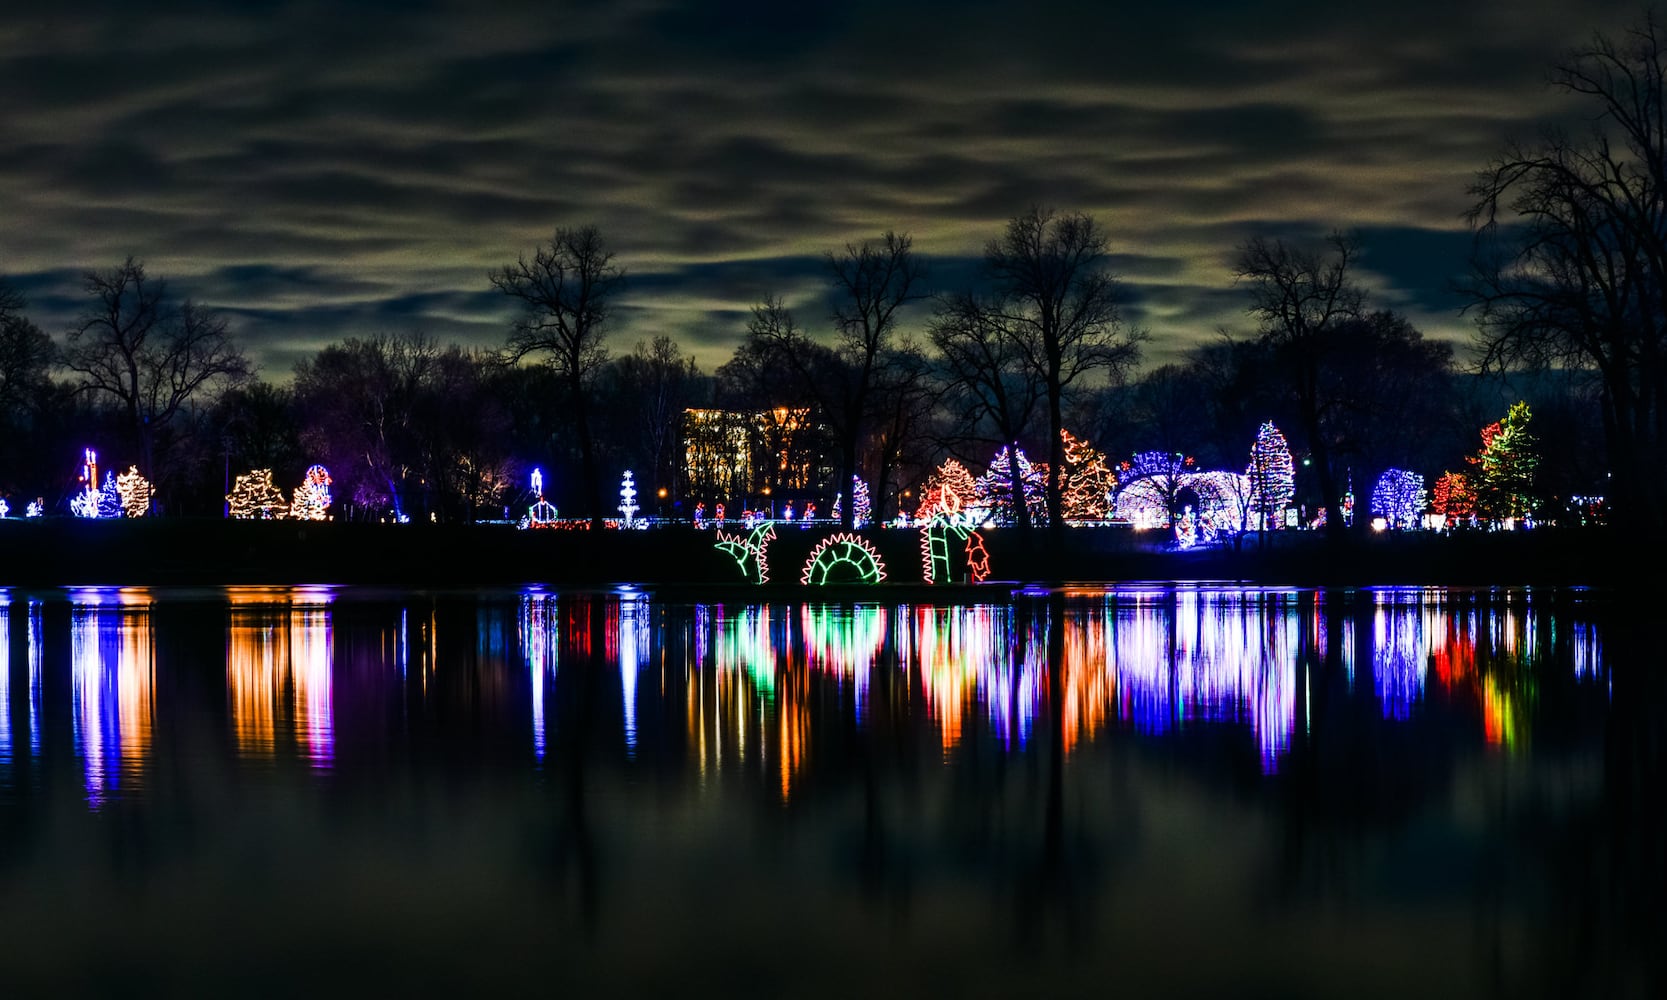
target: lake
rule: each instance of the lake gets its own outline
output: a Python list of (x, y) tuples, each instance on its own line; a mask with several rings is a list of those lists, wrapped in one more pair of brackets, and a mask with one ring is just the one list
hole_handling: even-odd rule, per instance
[(641, 591), (415, 591), (338, 588), (70, 589), (0, 592), (0, 986), (5, 992), (282, 994), (317, 988), (524, 993), (725, 990), (743, 995), (1023, 994), (1070, 990), (1245, 996), (1651, 996), (1662, 990), (1667, 882), (1663, 655), (1637, 603), (1582, 589), (1249, 589), (1195, 585), (996, 592), (983, 604), (803, 603), (692, 602)]

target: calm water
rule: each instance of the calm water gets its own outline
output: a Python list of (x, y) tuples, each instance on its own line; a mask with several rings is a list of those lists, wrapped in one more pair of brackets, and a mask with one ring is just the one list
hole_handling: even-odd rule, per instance
[(1409, 589), (1324, 592), (1196, 588), (1026, 594), (986, 605), (668, 603), (640, 593), (417, 593), (314, 589), (0, 593), (0, 991), (279, 993), (323, 987), (519, 992), (726, 989), (745, 995), (927, 992), (1020, 995), (1066, 990), (1253, 996), (1650, 996), (1662, 988), (1667, 872), (1664, 664), (1651, 621), (1583, 592)]

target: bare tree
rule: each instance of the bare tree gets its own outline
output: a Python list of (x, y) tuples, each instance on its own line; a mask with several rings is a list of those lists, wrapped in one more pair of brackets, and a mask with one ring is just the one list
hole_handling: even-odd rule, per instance
[(1249, 286), (1252, 302), (1249, 312), (1259, 320), (1261, 341), (1272, 350), (1288, 379), (1316, 472), (1326, 512), (1328, 532), (1335, 537), (1344, 528), (1336, 472), (1322, 425), (1325, 400), (1321, 385), (1328, 353), (1337, 340), (1333, 335), (1344, 322), (1360, 316), (1365, 293), (1352, 279), (1351, 271), (1358, 252), (1356, 241), (1340, 232), (1328, 237), (1329, 252), (1316, 252), (1280, 241), (1256, 237), (1240, 247), (1235, 277)]
[(593, 383), (607, 356), (603, 340), (606, 319), (624, 276), (595, 225), (573, 229), (558, 227), (549, 243), (536, 249), (531, 260), (524, 255), (490, 276), (493, 287), (523, 304), (523, 314), (517, 321), (508, 343), (511, 358), (517, 361), (531, 354), (543, 355), (571, 392), (575, 432), (580, 450), (585, 499), (594, 528), (602, 527), (601, 483), (590, 416)]
[(130, 257), (120, 267), (107, 271), (87, 271), (83, 284), (93, 303), (68, 333), (64, 359), (66, 367), (80, 376), (79, 390), (113, 398), (123, 410), (140, 452), (140, 467), (161, 487), (171, 472), (166, 462), (158, 463), (157, 446), (176, 419), (190, 407), (214, 398), (221, 390), (241, 384), (251, 376), (251, 366), (231, 338), (225, 318), (187, 299), (176, 306), (168, 299), (165, 280), (148, 278), (142, 263)]
[(1650, 15), (1618, 40), (1599, 35), (1553, 70), (1552, 86), (1589, 99), (1597, 111), (1589, 132), (1577, 138), (1555, 131), (1533, 146), (1511, 145), (1479, 174), (1469, 191), (1477, 200), (1469, 215), (1479, 237), (1468, 291), (1476, 308), (1485, 368), (1566, 368), (1592, 372), (1602, 387), (1602, 410), (1616, 517), (1657, 536), (1667, 531), (1667, 61), (1660, 24)]
[[(912, 238), (889, 231), (878, 240), (846, 245), (842, 253), (826, 255), (837, 296), (833, 314), (836, 334), (832, 355), (819, 351), (779, 298), (771, 297), (755, 308), (748, 335), (798, 379), (802, 389), (816, 401), (819, 414), (829, 425), (838, 444), (840, 459), (839, 491), (848, 492), (859, 469), (861, 449), (870, 428), (884, 368), (893, 351), (899, 310), (921, 297), (925, 271), (912, 251)], [(846, 528), (851, 526), (855, 503), (845, 503), (842, 516)]]
[(1008, 329), (1008, 337), (1024, 353), (1026, 369), (1039, 384), (1047, 406), (1049, 449), (1047, 511), (1056, 549), (1062, 545), (1064, 524), (1061, 472), (1064, 466), (1064, 410), (1068, 396), (1094, 373), (1120, 380), (1138, 360), (1145, 333), (1126, 326), (1121, 315), (1119, 286), (1109, 270), (1109, 240), (1094, 218), (1082, 213), (1057, 214), (1050, 210), (1034, 208), (1010, 221), (1005, 234), (985, 247), (985, 268), (996, 295), (994, 319)]
[[(1042, 397), (1042, 382), (1030, 377), (1025, 364), (1030, 353), (1016, 341), (1026, 330), (1001, 322), (1001, 310), (968, 292), (941, 298), (928, 334), (942, 361), (945, 381), (943, 399), (962, 434), (1017, 452), (1020, 437), (1029, 430)], [(1031, 524), (1024, 494), (1020, 462), (1008, 462), (1014, 522), (1027, 530)]]

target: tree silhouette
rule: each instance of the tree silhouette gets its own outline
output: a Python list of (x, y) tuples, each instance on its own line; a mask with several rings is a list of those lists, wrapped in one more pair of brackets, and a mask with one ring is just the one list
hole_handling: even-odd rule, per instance
[(1511, 144), (1480, 173), (1469, 191), (1477, 199), (1469, 215), (1478, 236), (1468, 290), (1477, 311), (1485, 368), (1567, 368), (1591, 371), (1603, 386), (1602, 406), (1616, 518), (1655, 535), (1667, 534), (1667, 223), (1667, 60), (1661, 28), (1652, 14), (1618, 40), (1600, 35), (1552, 71), (1552, 86), (1590, 101), (1590, 131), (1579, 137), (1553, 132), (1535, 146)]
[(108, 271), (87, 271), (83, 283), (92, 303), (69, 332), (64, 357), (65, 366), (80, 376), (79, 389), (88, 394), (113, 398), (121, 408), (140, 452), (140, 469), (161, 487), (171, 470), (165, 454), (159, 463), (158, 446), (179, 417), (195, 404), (225, 388), (235, 386), (251, 377), (251, 367), (231, 338), (224, 317), (187, 299), (175, 305), (168, 297), (165, 280), (149, 278), (142, 263), (130, 257), (120, 266)]
[(494, 287), (521, 304), (524, 309), (508, 340), (510, 357), (517, 361), (530, 355), (542, 355), (570, 391), (575, 434), (580, 450), (585, 503), (593, 528), (600, 529), (603, 521), (600, 475), (590, 417), (594, 379), (607, 357), (603, 339), (608, 312), (624, 277), (595, 225), (572, 229), (559, 227), (548, 244), (538, 247), (530, 260), (524, 254), (489, 277)]

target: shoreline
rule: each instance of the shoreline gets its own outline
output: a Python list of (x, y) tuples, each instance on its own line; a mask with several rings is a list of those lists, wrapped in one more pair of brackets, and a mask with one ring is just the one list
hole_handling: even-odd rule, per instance
[(1181, 583), (1272, 586), (1529, 585), (1594, 586), (1635, 582), (1662, 546), (1630, 541), (1607, 528), (1537, 529), (1528, 532), (1394, 533), (1350, 537), (1337, 544), (1311, 532), (1271, 532), (1266, 545), (1252, 534), (1237, 552), (1232, 547), (1170, 551), (1162, 548), (1162, 534), (1118, 526), (1070, 528), (1063, 558), (1049, 559), (1043, 534), (1000, 528), (982, 531), (990, 556), (991, 579), (984, 583), (925, 584), (919, 528), (867, 528), (858, 532), (887, 571), (885, 582), (806, 585), (798, 581), (813, 547), (838, 529), (782, 526), (766, 550), (770, 583), (749, 583), (731, 557), (717, 549), (713, 530), (671, 525), (644, 531), (525, 531), (499, 524), (443, 525), (193, 519), (89, 520), (0, 520), (0, 587), (385, 585), (410, 587), (551, 586), (721, 589), (789, 598), (807, 593), (918, 592), (925, 596), (994, 597), (1031, 586)]

